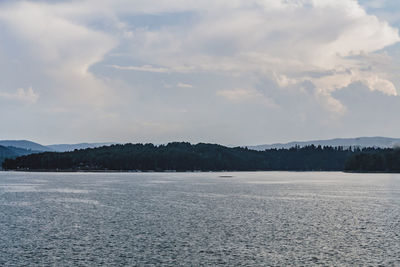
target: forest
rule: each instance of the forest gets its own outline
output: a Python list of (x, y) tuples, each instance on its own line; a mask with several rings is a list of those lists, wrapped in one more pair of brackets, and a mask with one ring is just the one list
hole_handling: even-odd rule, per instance
[(350, 172), (395, 172), (400, 173), (400, 148), (392, 149), (388, 148), (386, 149), (366, 149), (360, 153), (356, 153), (352, 155), (346, 160), (344, 170)]
[(8, 159), (4, 161), (3, 168), (7, 170), (86, 170), (157, 171), (165, 171), (169, 170), (178, 171), (246, 171), (269, 170), (297, 170), (301, 171), (316, 170), (342, 170), (347, 157), (354, 152), (349, 149), (326, 147), (307, 146), (302, 148), (296, 147), (289, 149), (272, 149), (264, 151), (257, 151), (239, 147), (231, 148), (218, 145), (201, 143), (194, 145), (183, 142), (176, 142), (165, 145), (139, 144), (114, 145), (63, 153), (51, 152), (46, 152), (19, 157), (15, 159)]
[(4, 162), (3, 161), (7, 159), (11, 159), (15, 158), (19, 156), (26, 155), (34, 153), (36, 153), (36, 151), (29, 150), (21, 148), (14, 147), (8, 146), (1, 146), (0, 144), (0, 164)]
[(268, 171), (272, 170), (291, 171), (336, 171), (363, 172), (378, 171), (383, 172), (400, 171), (400, 150), (372, 148), (358, 149), (360, 148), (324, 147), (311, 145), (303, 147), (295, 147), (288, 149), (270, 149), (263, 151), (256, 151), (241, 147), (231, 148), (215, 144), (198, 143), (194, 145), (184, 142), (174, 142), (166, 145), (138, 144), (115, 145), (77, 150), (70, 152), (47, 152), (22, 156), (14, 159), (6, 159), (3, 163), (3, 169), (8, 170), (89, 171)]

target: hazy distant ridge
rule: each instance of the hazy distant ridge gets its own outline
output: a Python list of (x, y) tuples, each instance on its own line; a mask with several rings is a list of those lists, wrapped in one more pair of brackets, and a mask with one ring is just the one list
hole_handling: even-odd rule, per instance
[(118, 143), (109, 142), (105, 143), (89, 143), (69, 144), (60, 144), (48, 145), (47, 147), (57, 152), (64, 152), (73, 151), (76, 149), (80, 150), (78, 149), (95, 148), (105, 146), (109, 146)]
[(329, 146), (338, 147), (336, 146), (348, 147), (352, 146), (361, 147), (391, 148), (396, 146), (400, 146), (400, 138), (373, 137), (360, 137), (356, 138), (340, 138), (325, 140), (305, 141), (297, 142), (297, 141), (286, 143), (281, 143), (261, 145), (252, 146), (248, 146), (249, 149), (260, 150), (270, 149), (277, 148), (277, 149), (282, 148), (290, 148), (296, 146), (304, 147), (305, 146), (315, 144), (313, 145)]
[(107, 146), (118, 143), (113, 142), (101, 143), (89, 143), (67, 144), (61, 144), (47, 145), (47, 146), (34, 142), (26, 140), (0, 140), (0, 146), (7, 147), (21, 148), (22, 149), (31, 150), (35, 152), (62, 152), (73, 151), (76, 149), (97, 148), (95, 147)]
[[(309, 145), (333, 146), (334, 147), (340, 146), (345, 147), (359, 147), (361, 148), (366, 147), (387, 148), (391, 148), (396, 146), (400, 146), (400, 138), (374, 137), (360, 137), (356, 138), (340, 138), (325, 140), (303, 141), (297, 141), (286, 143), (267, 144), (263, 145), (247, 146), (249, 149), (258, 150), (286, 148), (297, 146), (303, 147)], [(8, 147), (10, 146), (29, 150), (42, 152), (49, 151), (62, 152), (73, 151), (77, 149), (95, 148), (104, 146), (108, 146), (119, 143), (114, 142), (98, 143), (89, 143), (67, 144), (55, 144), (46, 146), (27, 140), (0, 140), (0, 146)]]
[(31, 141), (25, 140), (0, 140), (0, 145), (6, 147), (11, 147), (20, 148), (28, 150), (43, 152), (48, 151), (54, 151), (50, 148), (42, 145)]

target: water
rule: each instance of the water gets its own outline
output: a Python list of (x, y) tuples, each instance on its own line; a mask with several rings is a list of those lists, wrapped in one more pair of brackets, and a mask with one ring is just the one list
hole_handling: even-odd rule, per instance
[(400, 175), (394, 174), (295, 173), (279, 172), (231, 173), (91, 173), (22, 173), (0, 172), (0, 266), (100, 266), (192, 266), (213, 265), (240, 266), (335, 265), (369, 265), (400, 266)]

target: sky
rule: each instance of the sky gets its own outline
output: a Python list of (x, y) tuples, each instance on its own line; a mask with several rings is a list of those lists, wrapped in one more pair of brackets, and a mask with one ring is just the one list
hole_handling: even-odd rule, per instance
[(250, 145), (341, 137), (374, 136), (400, 137), (400, 0), (236, 0), (86, 0), (34, 1), (2, 0), (0, 6), (0, 139), (27, 139), (45, 144), (89, 142), (139, 142), (164, 143), (172, 141), (207, 142), (228, 145)]

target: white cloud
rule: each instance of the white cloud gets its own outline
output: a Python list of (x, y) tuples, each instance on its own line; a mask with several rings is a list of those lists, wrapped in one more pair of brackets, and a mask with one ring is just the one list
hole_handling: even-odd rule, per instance
[(397, 96), (398, 94), (395, 87), (393, 83), (388, 80), (383, 79), (378, 76), (374, 75), (370, 75), (369, 77), (366, 77), (360, 81), (373, 91), (380, 91), (387, 95)]
[(22, 88), (17, 89), (17, 91), (12, 93), (6, 92), (1, 92), (0, 90), (0, 98), (3, 98), (9, 100), (15, 100), (23, 102), (30, 104), (32, 104), (36, 103), (39, 97), (39, 96), (36, 92), (35, 93), (31, 87), (27, 89), (26, 90)]
[(249, 99), (257, 99), (258, 97), (262, 97), (262, 94), (253, 89), (251, 90), (239, 89), (235, 89), (233, 90), (225, 90), (217, 91), (217, 95), (223, 96), (224, 97), (230, 100), (235, 101), (245, 101)]
[[(224, 9), (219, 9), (210, 3), (209, 12), (202, 16), (195, 25), (184, 25), (172, 28), (165, 27), (155, 31), (149, 31), (137, 30), (137, 36), (139, 37), (138, 54), (167, 66), (186, 65), (208, 70), (218, 69), (225, 70), (255, 70), (258, 63), (262, 69), (272, 67), (264, 65), (275, 63), (279, 65), (274, 68), (286, 70), (299, 67), (305, 69), (332, 68), (345, 62), (344, 57), (357, 54), (376, 51), (400, 40), (396, 30), (384, 22), (379, 21), (375, 16), (368, 15), (356, 2), (347, 0), (325, 1), (250, 1), (258, 5), (253, 8), (247, 8), (248, 1), (235, 1), (231, 4), (226, 4)], [(238, 2), (241, 4), (242, 9), (238, 8)]]
[(380, 91), (388, 95), (392, 95), (396, 96), (397, 92), (395, 87), (393, 83), (388, 80), (382, 78), (378, 75), (373, 73), (370, 71), (359, 71), (355, 69), (346, 71), (340, 72), (329, 75), (324, 76), (320, 78), (306, 78), (313, 82), (321, 91), (332, 92), (348, 86), (353, 83), (360, 82), (367, 86), (371, 91)]
[(177, 85), (179, 88), (193, 88), (193, 85), (186, 83), (179, 82)]
[[(168, 132), (168, 136), (190, 137), (194, 135), (218, 135), (222, 141), (232, 130), (243, 129), (257, 124), (257, 130), (242, 131), (242, 136), (257, 133), (260, 141), (267, 129), (276, 129), (276, 136), (302, 129), (306, 133), (316, 133), (328, 128), (317, 128), (333, 117), (340, 125), (340, 118), (350, 116), (348, 102), (334, 97), (335, 93), (354, 84), (364, 84), (371, 94), (381, 94), (395, 99), (400, 81), (398, 77), (399, 55), (380, 51), (400, 41), (397, 29), (385, 22), (384, 17), (366, 13), (363, 7), (354, 0), (173, 0), (166, 1), (138, 0), (85, 0), (80, 1), (7, 1), (0, 4), (0, 17), (2, 41), (0, 45), (0, 70), (3, 74), (2, 86), (8, 88), (27, 88), (32, 85), (35, 91), (1, 92), (0, 97), (34, 103), (40, 94), (40, 105), (35, 105), (38, 113), (32, 113), (30, 122), (45, 126), (57, 124), (65, 136), (69, 136), (64, 126), (68, 124), (75, 135), (97, 136), (105, 132), (115, 135), (134, 136), (139, 133), (126, 125), (138, 125), (142, 122), (155, 122), (162, 126), (141, 125), (149, 130), (141, 130), (140, 135), (149, 138), (156, 135), (161, 141), (163, 132)], [(376, 0), (370, 0), (369, 7), (382, 7)], [(22, 109), (19, 115), (20, 121), (27, 120)], [(209, 125), (220, 125), (225, 122), (223, 129)], [(288, 121), (287, 126), (282, 126), (282, 121)]]
[(256, 103), (260, 103), (270, 108), (276, 108), (277, 106), (272, 100), (268, 98), (260, 92), (254, 89), (235, 89), (231, 90), (219, 90), (216, 94), (225, 98), (233, 102), (241, 103), (245, 102)]
[(115, 69), (123, 70), (140, 71), (146, 72), (163, 73), (167, 73), (172, 71), (166, 68), (156, 67), (150, 65), (138, 66), (123, 66), (115, 65), (111, 65), (109, 66)]
[[(366, 12), (356, 1), (346, 0), (329, 1), (325, 0), (301, 1), (243, 1), (223, 2), (223, 10), (219, 4), (209, 3), (209, 8), (201, 6), (208, 11), (201, 14), (195, 24), (161, 28), (156, 30), (147, 30), (139, 29), (135, 31), (136, 41), (133, 46), (134, 55), (140, 60), (175, 71), (182, 70), (194, 72), (223, 72), (238, 75), (265, 75), (276, 80), (279, 85), (286, 86), (309, 80), (317, 85), (324, 98), (331, 92), (348, 85), (347, 81), (351, 82), (361, 81), (370, 86), (372, 90), (380, 90), (389, 94), (395, 94), (396, 90), (390, 80), (378, 73), (360, 69), (360, 65), (365, 61), (358, 55), (367, 55), (400, 41), (398, 30)], [(308, 76), (308, 72), (327, 73), (343, 73), (339, 75), (329, 74), (318, 80)], [(349, 70), (351, 74), (342, 74)], [(337, 81), (338, 78), (346, 81)]]
[[(14, 39), (25, 52), (29, 54), (29, 58), (23, 59), (33, 61), (35, 66), (41, 73), (43, 80), (47, 80), (47, 90), (53, 97), (53, 101), (59, 105), (70, 103), (90, 105), (102, 105), (111, 98), (107, 96), (109, 88), (89, 71), (90, 66), (102, 60), (105, 54), (111, 50), (116, 44), (115, 40), (106, 34), (92, 30), (56, 12), (57, 5), (25, 2), (15, 2), (15, 3), (3, 6), (0, 10), (0, 20), (11, 29)], [(9, 51), (17, 55), (18, 51)]]
[[(377, 90), (394, 93), (395, 90), (388, 79), (359, 69), (361, 57), (355, 60), (353, 56), (369, 54), (400, 41), (398, 31), (376, 17), (368, 14), (355, 0), (319, 0), (289, 1), (278, 0), (224, 1), (168, 1), (155, 5), (150, 1), (107, 1), (86, 1), (79, 2), (65, 2), (58, 4), (50, 4), (22, 2), (7, 6), (0, 13), (0, 19), (4, 20), (25, 39), (30, 42), (30, 49), (38, 52), (46, 73), (53, 79), (59, 88), (61, 83), (70, 96), (74, 88), (79, 88), (76, 93), (87, 102), (103, 103), (105, 95), (109, 94), (107, 85), (88, 71), (89, 67), (100, 61), (120, 41), (118, 36), (125, 36), (129, 31), (129, 38), (125, 38), (126, 45), (132, 45), (131, 56), (147, 64), (136, 66), (123, 66), (116, 64), (109, 65), (114, 69), (159, 73), (171, 73), (222, 72), (238, 75), (266, 75), (283, 87), (309, 80), (317, 85), (321, 92), (330, 92), (348, 85), (344, 80), (341, 86), (336, 78), (353, 82), (362, 81)], [(193, 12), (197, 13), (195, 22), (150, 29), (136, 26), (120, 20), (119, 16), (123, 14), (163, 14), (163, 12)], [(94, 31), (85, 25), (98, 18), (107, 19), (121, 35)], [(329, 75), (321, 79), (309, 78), (306, 73), (311, 72), (323, 72), (343, 73), (343, 70), (350, 70), (351, 75)]]

